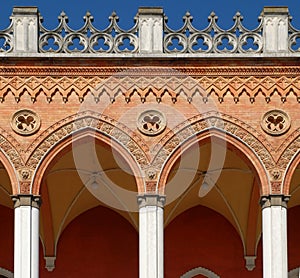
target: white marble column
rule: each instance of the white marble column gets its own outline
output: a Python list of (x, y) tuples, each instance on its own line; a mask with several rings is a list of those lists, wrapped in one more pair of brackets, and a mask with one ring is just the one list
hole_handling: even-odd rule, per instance
[(283, 195), (270, 195), (268, 196), (263, 196), (261, 200), (262, 210), (262, 223), (263, 257), (263, 278), (288, 278), (287, 259), (287, 205), (288, 197)]
[(39, 215), (40, 197), (31, 195), (17, 195), (12, 197), (15, 205), (15, 209), (14, 246), (14, 278), (39, 278)]
[(164, 276), (163, 255), (164, 257), (163, 246), (164, 243), (163, 238), (164, 229), (163, 212), (163, 208), (165, 201), (165, 197), (158, 195), (144, 195), (138, 196), (139, 210), (139, 278), (163, 278)]

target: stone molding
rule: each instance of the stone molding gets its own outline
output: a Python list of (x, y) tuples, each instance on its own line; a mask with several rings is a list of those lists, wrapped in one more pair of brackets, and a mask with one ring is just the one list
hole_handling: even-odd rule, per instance
[(287, 208), (287, 204), (290, 198), (290, 196), (281, 194), (276, 195), (274, 194), (269, 194), (271, 195), (263, 196), (262, 195), (260, 202), (262, 209), (273, 206), (280, 206), (286, 208)]
[(145, 195), (141, 195), (137, 196), (137, 200), (139, 207), (140, 208), (150, 206), (154, 206), (158, 207), (163, 208), (166, 200), (166, 196), (155, 194), (143, 194)]
[(41, 196), (28, 194), (17, 194), (19, 195), (14, 195), (13, 194), (12, 199), (14, 203), (14, 208), (17, 208), (23, 206), (30, 206), (39, 209), (41, 205)]

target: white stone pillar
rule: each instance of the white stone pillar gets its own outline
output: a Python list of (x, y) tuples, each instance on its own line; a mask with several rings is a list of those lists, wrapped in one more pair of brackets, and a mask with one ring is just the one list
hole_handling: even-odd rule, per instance
[(288, 32), (289, 12), (287, 7), (264, 7), (262, 14), (263, 20), (263, 26), (264, 52), (288, 52)]
[(139, 278), (164, 278), (164, 263), (163, 256), (164, 258), (163, 246), (164, 242), (163, 239), (164, 227), (163, 212), (163, 208), (165, 201), (165, 196), (155, 195), (142, 195), (138, 196), (139, 210)]
[(39, 215), (40, 197), (31, 195), (17, 195), (12, 197), (15, 205), (15, 209), (14, 246), (14, 278), (39, 278)]
[(263, 196), (261, 200), (262, 210), (262, 230), (263, 252), (263, 278), (288, 278), (287, 257), (287, 205), (288, 197), (283, 195), (270, 195), (268, 196)]
[(139, 24), (139, 53), (163, 53), (163, 8), (152, 8), (146, 7), (144, 8), (139, 8), (138, 12)]
[(21, 52), (38, 53), (38, 46), (39, 24), (39, 13), (37, 7), (14, 7), (11, 19), (13, 23), (14, 40), (13, 41), (13, 52)]

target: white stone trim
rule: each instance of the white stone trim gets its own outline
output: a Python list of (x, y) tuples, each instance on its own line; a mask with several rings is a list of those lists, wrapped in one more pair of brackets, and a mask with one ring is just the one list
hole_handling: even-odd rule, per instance
[(187, 272), (179, 278), (193, 278), (195, 276), (200, 274), (207, 277), (208, 278), (220, 278), (220, 276), (208, 269), (201, 267), (197, 267)]
[(13, 278), (14, 276), (14, 274), (10, 271), (6, 269), (0, 267), (0, 275), (4, 276), (8, 278)]

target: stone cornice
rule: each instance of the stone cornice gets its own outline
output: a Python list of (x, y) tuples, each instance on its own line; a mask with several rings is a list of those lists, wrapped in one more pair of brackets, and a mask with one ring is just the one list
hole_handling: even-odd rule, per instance
[(105, 66), (64, 66), (48, 65), (47, 63), (44, 65), (37, 66), (33, 65), (20, 66), (10, 65), (0, 66), (0, 76), (14, 76), (18, 75), (27, 76), (59, 76), (63, 75), (68, 76), (96, 76), (107, 77), (113, 75), (120, 77), (129, 76), (167, 76), (174, 75), (179, 77), (190, 76), (196, 77), (200, 76), (220, 76), (218, 75), (230, 76), (234, 75), (239, 76), (267, 76), (290, 75), (300, 74), (300, 66), (290, 65), (292, 66), (264, 66), (260, 65), (252, 66), (232, 66), (228, 65), (210, 66), (201, 66), (197, 65), (191, 66), (174, 66), (170, 67), (164, 66), (148, 66), (143, 64), (136, 66), (115, 66), (111, 67)]

